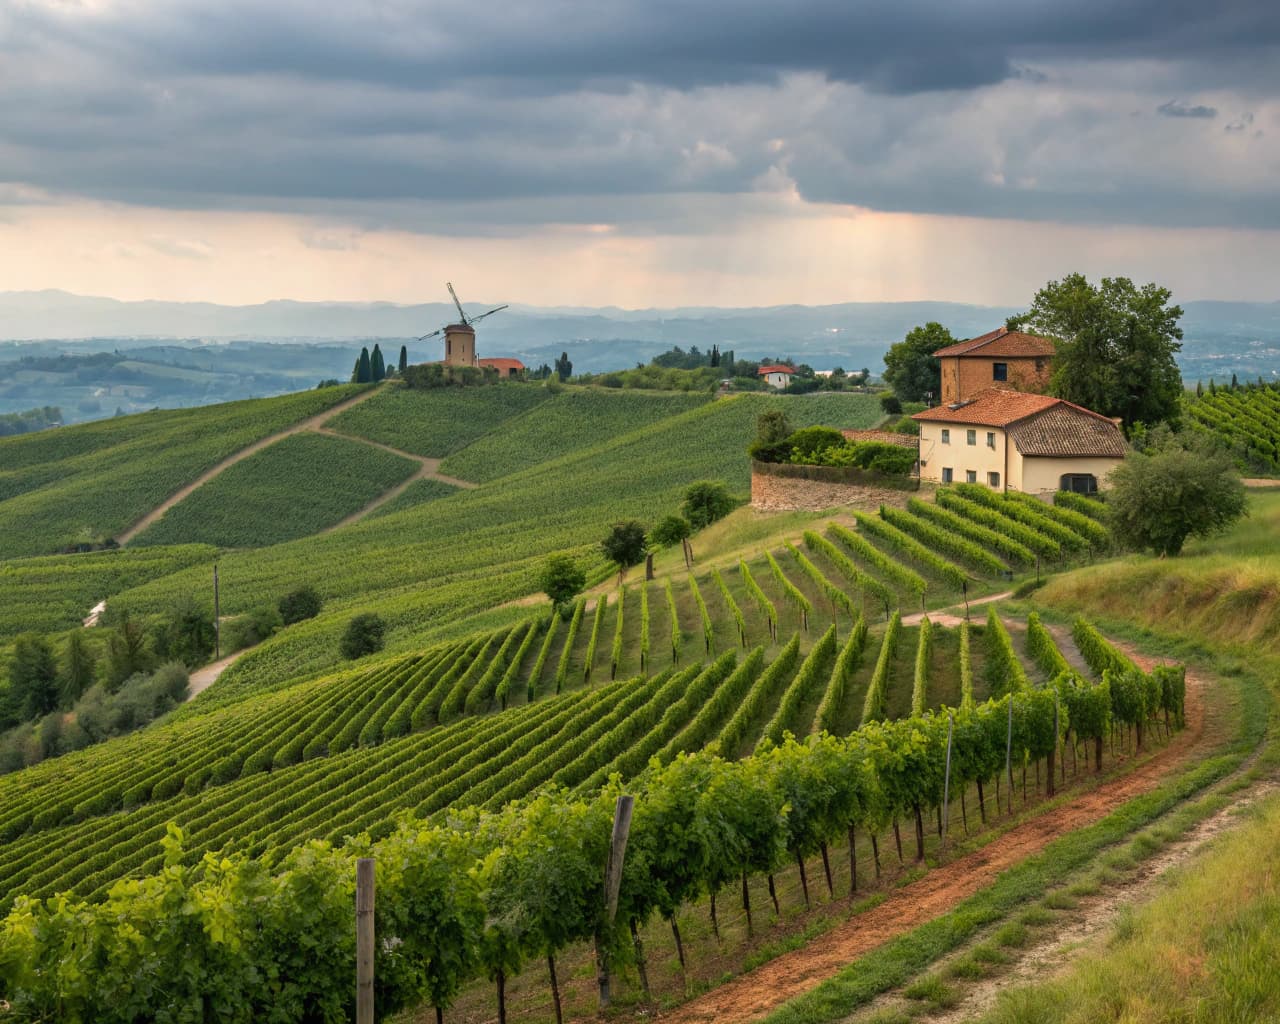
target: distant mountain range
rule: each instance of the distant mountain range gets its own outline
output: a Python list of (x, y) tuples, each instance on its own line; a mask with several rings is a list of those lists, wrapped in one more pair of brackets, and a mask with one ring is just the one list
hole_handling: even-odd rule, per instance
[[(1016, 308), (939, 302), (901, 302), (743, 308), (688, 307), (638, 310), (513, 305), (479, 326), (478, 349), (482, 355), (512, 355), (534, 366), (568, 351), (576, 372), (616, 369), (641, 363), (674, 345), (731, 348), (741, 357), (788, 355), (819, 368), (881, 369), (883, 352), (914, 326), (934, 319), (960, 337), (971, 337), (1000, 325)], [(413, 339), (457, 318), (453, 306), (446, 303), (416, 304), (276, 301), (246, 306), (154, 301), (130, 302), (52, 291), (0, 293), (0, 339), (38, 344), (0, 345), (0, 363), (28, 354), (99, 349), (142, 349), (158, 343), (187, 346), (230, 340), (307, 344), (384, 339), (384, 350), (409, 342), (413, 359), (433, 358), (435, 341), (418, 345)], [(1181, 362), (1185, 379), (1280, 376), (1280, 303), (1183, 302), (1185, 340)], [(498, 303), (476, 303), (471, 308), (478, 312)]]

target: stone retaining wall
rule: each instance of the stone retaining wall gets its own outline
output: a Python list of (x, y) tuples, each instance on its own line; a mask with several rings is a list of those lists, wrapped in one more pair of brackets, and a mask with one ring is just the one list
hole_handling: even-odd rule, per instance
[(751, 483), (751, 505), (754, 510), (771, 512), (800, 510), (817, 511), (838, 506), (847, 506), (867, 511), (876, 511), (882, 504), (902, 508), (916, 492), (857, 484), (805, 479), (753, 472)]

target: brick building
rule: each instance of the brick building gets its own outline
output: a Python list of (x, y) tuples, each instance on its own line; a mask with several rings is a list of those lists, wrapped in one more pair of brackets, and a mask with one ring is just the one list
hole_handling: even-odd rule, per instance
[(984, 335), (937, 350), (932, 355), (941, 361), (941, 404), (946, 405), (964, 400), (991, 388), (1011, 389), (1029, 392), (1044, 392), (1049, 383), (1054, 346), (1049, 339), (1027, 333), (1000, 328)]

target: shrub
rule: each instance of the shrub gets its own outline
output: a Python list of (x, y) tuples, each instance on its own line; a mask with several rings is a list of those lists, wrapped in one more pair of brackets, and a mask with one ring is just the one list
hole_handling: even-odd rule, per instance
[(282, 624), (282, 617), (277, 607), (266, 605), (230, 620), (223, 625), (221, 632), (221, 650), (225, 654), (237, 651), (257, 644), (270, 637)]
[(887, 415), (901, 415), (903, 411), (902, 405), (900, 400), (895, 394), (889, 393), (881, 395), (879, 399), (882, 411)]
[(790, 461), (805, 463), (829, 449), (845, 446), (845, 438), (841, 432), (832, 428), (820, 426), (811, 426), (794, 432), (788, 439), (791, 447)]
[(362, 613), (351, 619), (340, 642), (340, 651), (344, 658), (353, 660), (384, 649), (385, 622), (375, 613)]
[(278, 603), (278, 608), (283, 625), (289, 625), (312, 618), (319, 614), (323, 603), (318, 591), (311, 585), (304, 586), (281, 597)]

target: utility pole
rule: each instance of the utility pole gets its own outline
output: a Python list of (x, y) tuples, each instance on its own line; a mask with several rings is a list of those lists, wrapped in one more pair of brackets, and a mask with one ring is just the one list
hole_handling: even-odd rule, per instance
[(220, 659), (220, 613), (218, 567), (216, 561), (213, 565), (214, 609), (215, 641), (215, 661)]

